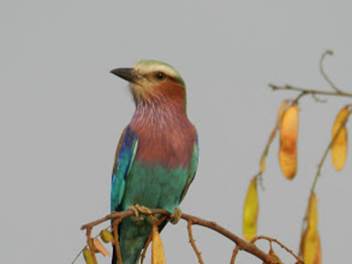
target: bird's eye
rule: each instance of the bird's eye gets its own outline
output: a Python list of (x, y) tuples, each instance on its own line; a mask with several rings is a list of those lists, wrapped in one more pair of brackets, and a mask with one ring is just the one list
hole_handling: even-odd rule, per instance
[(164, 73), (160, 72), (156, 72), (155, 74), (155, 78), (160, 81), (165, 79), (166, 77)]

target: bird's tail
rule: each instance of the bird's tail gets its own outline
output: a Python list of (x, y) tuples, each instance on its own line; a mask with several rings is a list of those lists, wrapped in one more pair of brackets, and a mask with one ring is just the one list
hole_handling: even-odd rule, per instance
[[(120, 224), (119, 229), (120, 245), (123, 264), (136, 264), (138, 261), (142, 251), (149, 236), (151, 231), (151, 225), (146, 221), (140, 222), (136, 224), (132, 219), (126, 219)], [(116, 251), (114, 246), (113, 248), (112, 264), (119, 264), (116, 255)]]

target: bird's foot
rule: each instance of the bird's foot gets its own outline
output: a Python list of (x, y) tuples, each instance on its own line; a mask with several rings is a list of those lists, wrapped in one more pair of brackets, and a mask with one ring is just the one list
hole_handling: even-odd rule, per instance
[(128, 209), (132, 210), (136, 219), (141, 220), (143, 219), (143, 216), (141, 215), (151, 215), (152, 213), (152, 211), (148, 208), (144, 206), (137, 204), (130, 206)]
[(181, 209), (177, 207), (178, 208), (175, 208), (173, 213), (170, 217), (170, 222), (173, 224), (177, 224), (180, 220), (182, 216), (182, 213)]

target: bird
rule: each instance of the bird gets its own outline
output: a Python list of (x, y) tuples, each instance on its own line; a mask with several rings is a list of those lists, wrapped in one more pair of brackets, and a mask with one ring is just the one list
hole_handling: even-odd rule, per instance
[[(135, 104), (135, 111), (129, 123), (123, 131), (116, 150), (111, 183), (111, 211), (122, 211), (139, 206), (145, 208), (158, 208), (166, 210), (171, 214), (178, 212), (180, 203), (184, 198), (196, 174), (199, 156), (198, 137), (196, 129), (188, 118), (186, 110), (186, 85), (179, 72), (169, 64), (156, 60), (140, 60), (132, 68), (118, 68), (111, 71), (111, 73), (127, 81)], [(124, 264), (136, 264), (151, 232), (151, 223), (146, 219), (137, 221), (131, 217), (125, 219), (120, 223), (118, 231), (122, 258)], [(118, 264), (114, 246), (113, 251), (112, 264)], [(167, 221), (158, 226), (160, 231), (166, 225)]]

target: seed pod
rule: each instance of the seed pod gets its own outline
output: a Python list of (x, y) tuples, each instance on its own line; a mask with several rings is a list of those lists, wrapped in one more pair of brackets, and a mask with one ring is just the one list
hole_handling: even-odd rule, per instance
[(299, 109), (297, 103), (292, 103), (286, 110), (282, 115), (280, 126), (280, 138), (279, 161), (282, 172), (287, 179), (292, 180), (296, 174), (297, 166), (297, 140), (298, 136), (299, 116)]
[(83, 250), (83, 254), (85, 261), (86, 264), (96, 264), (95, 260), (93, 256), (94, 252), (93, 254), (88, 247), (85, 247)]
[(166, 262), (166, 260), (163, 247), (162, 240), (161, 240), (157, 225), (153, 225), (152, 228), (152, 253), (151, 257), (152, 261), (151, 260), (152, 264), (165, 264)]
[(256, 235), (257, 233), (257, 223), (259, 208), (259, 203), (257, 189), (257, 178), (253, 177), (248, 187), (247, 192), (244, 203), (243, 214), (243, 221), (242, 230), (244, 238), (248, 241), (252, 240)]
[(314, 192), (310, 195), (308, 209), (307, 221), (308, 227), (312, 228), (313, 229), (317, 229), (318, 225), (318, 212), (317, 197), (315, 193)]
[(320, 238), (318, 228), (318, 217), (317, 196), (313, 192), (309, 199), (308, 209), (307, 216), (307, 225), (305, 230), (302, 235), (301, 239), (300, 248), (300, 255), (304, 260), (305, 264), (321, 264), (321, 249)]
[(277, 131), (280, 126), (283, 115), (287, 109), (290, 105), (288, 100), (284, 100), (281, 104), (279, 109), (277, 117), (276, 124), (274, 128), (271, 132), (269, 137), (268, 142), (261, 156), (261, 158), (259, 162), (259, 174), (263, 174), (266, 169), (266, 159), (268, 155), (270, 146), (275, 138), (276, 136)]
[(106, 229), (103, 229), (100, 233), (99, 235), (103, 242), (106, 243), (110, 243), (114, 241), (114, 239), (112, 233)]
[(332, 163), (337, 172), (342, 170), (346, 162), (347, 154), (347, 148), (348, 136), (347, 129), (345, 125), (350, 113), (348, 105), (340, 110), (335, 119), (332, 129), (332, 138), (333, 142), (331, 146), (331, 151)]
[(97, 252), (103, 255), (104, 257), (109, 256), (109, 253), (102, 243), (97, 239), (93, 239), (94, 249), (95, 247), (96, 252)]
[(319, 233), (318, 231), (308, 227), (303, 234), (301, 240), (300, 251), (300, 255), (303, 259), (305, 264), (320, 264), (322, 263), (321, 254), (321, 246)]

